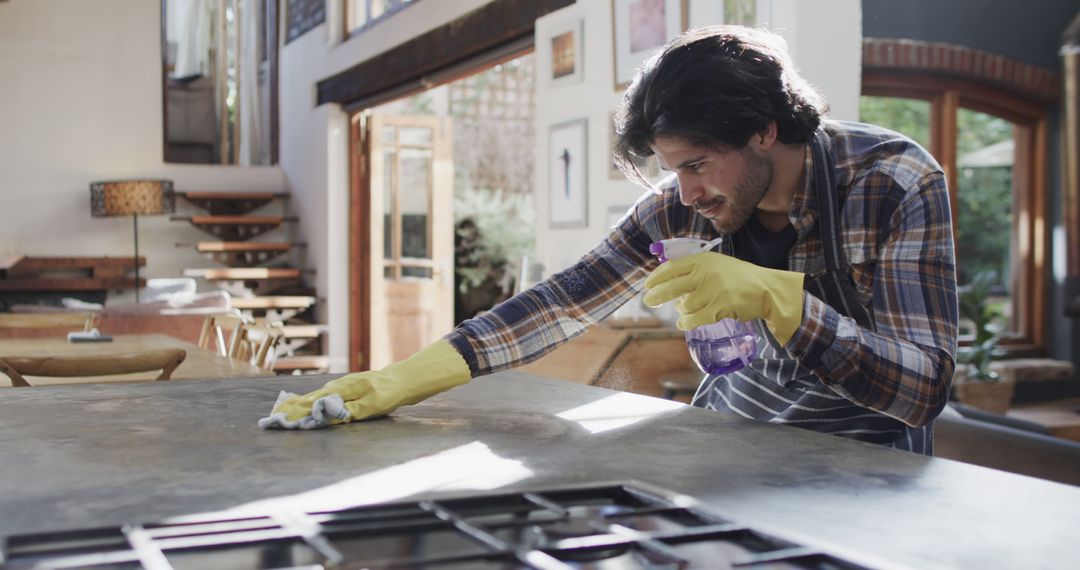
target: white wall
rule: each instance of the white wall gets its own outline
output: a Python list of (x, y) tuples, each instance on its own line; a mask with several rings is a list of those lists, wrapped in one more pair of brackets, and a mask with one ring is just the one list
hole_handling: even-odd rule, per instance
[[(283, 47), (280, 68), (280, 167), (248, 167), (176, 165), (163, 163), (161, 106), (160, 3), (156, 0), (24, 0), (0, 3), (0, 75), (3, 79), (0, 113), (0, 255), (132, 255), (132, 224), (129, 218), (91, 219), (88, 183), (96, 180), (129, 177), (160, 177), (174, 180), (176, 190), (291, 191), (290, 211), (300, 217), (298, 239), (307, 241), (306, 267), (316, 271), (313, 282), (321, 297), (325, 321), (330, 325), (331, 352), (335, 370), (344, 370), (347, 359), (348, 290), (347, 255), (347, 117), (333, 104), (315, 108), (315, 83), (485, 4), (488, 0), (431, 0), (409, 8), (344, 43), (339, 28), (342, 0), (328, 0), (328, 22)], [(214, 266), (191, 250), (174, 248), (174, 243), (207, 238), (189, 225), (159, 217), (140, 218), (140, 253), (149, 260), (143, 276), (177, 277), (185, 267)]]
[[(166, 165), (163, 161), (159, 1), (145, 0), (32, 0), (0, 3), (0, 177), (0, 256), (25, 254), (48, 256), (91, 255), (132, 256), (132, 220), (128, 218), (90, 218), (88, 183), (97, 180), (130, 177), (158, 177), (172, 179), (177, 190), (279, 191), (285, 189), (282, 171), (276, 167), (247, 168), (223, 166)], [(144, 275), (151, 277), (176, 277), (184, 267), (214, 266), (191, 250), (174, 248), (174, 242), (206, 239), (206, 235), (188, 225), (160, 216), (139, 219), (140, 253), (148, 259)]]
[[(643, 190), (624, 180), (608, 180), (609, 115), (621, 101), (621, 92), (614, 91), (612, 47), (612, 6), (610, 2), (580, 1), (575, 4), (541, 18), (536, 25), (537, 92), (536, 97), (536, 155), (537, 257), (549, 274), (568, 266), (597, 243), (608, 229), (609, 207), (631, 205)], [(861, 9), (859, 0), (773, 0), (759, 2), (759, 23), (785, 37), (792, 55), (804, 76), (830, 100), (832, 118), (851, 120), (857, 119), (861, 57)], [(549, 229), (548, 224), (548, 139), (550, 126), (583, 117), (588, 119), (588, 227), (575, 229)], [(584, 19), (584, 77), (580, 83), (552, 87), (549, 80), (550, 40), (552, 30), (564, 28), (566, 21)], [(703, 0), (694, 0), (690, 6), (701, 5)]]
[(281, 62), (281, 163), (293, 195), (292, 208), (301, 218), (301, 238), (308, 243), (308, 266), (317, 270), (313, 282), (322, 297), (323, 320), (329, 328), (331, 366), (333, 371), (346, 371), (348, 356), (348, 201), (347, 158), (349, 127), (347, 115), (336, 105), (315, 106), (317, 82), (486, 4), (489, 0), (426, 0), (413, 5), (344, 42), (340, 31), (343, 0), (327, 0), (327, 22), (283, 47)]

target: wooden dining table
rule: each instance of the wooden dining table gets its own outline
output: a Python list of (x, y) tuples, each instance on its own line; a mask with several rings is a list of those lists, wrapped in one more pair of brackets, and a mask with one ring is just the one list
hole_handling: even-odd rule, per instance
[[(171, 375), (171, 380), (213, 379), (261, 376), (273, 376), (272, 372), (245, 362), (228, 358), (199, 346), (165, 334), (138, 334), (134, 335), (115, 335), (110, 342), (69, 342), (65, 337), (47, 338), (0, 338), (0, 357), (40, 357), (44, 356), (65, 357), (115, 355), (165, 349), (184, 349), (187, 354), (185, 359)], [(152, 380), (159, 374), (155, 372), (107, 376), (61, 378), (32, 377), (31, 383), (36, 386), (98, 382), (124, 382)], [(10, 381), (0, 373), (0, 387), (10, 387)]]

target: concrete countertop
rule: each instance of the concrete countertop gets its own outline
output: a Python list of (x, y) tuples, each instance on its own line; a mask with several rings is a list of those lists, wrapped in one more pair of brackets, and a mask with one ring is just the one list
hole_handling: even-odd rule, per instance
[(301, 392), (318, 387), (327, 377), (288, 377), (112, 385), (105, 384), (6, 390), (0, 403), (0, 535), (161, 520), (181, 515), (217, 511), (239, 514), (286, 508), (336, 508), (387, 501), (634, 480), (696, 497), (714, 511), (789, 538), (827, 547), (867, 563), (886, 561), (911, 568), (1080, 568), (1080, 488), (907, 453), (788, 427), (754, 422), (651, 398), (510, 372), (485, 377), (379, 420), (311, 432), (260, 431), (255, 422), (268, 411), (279, 389)]

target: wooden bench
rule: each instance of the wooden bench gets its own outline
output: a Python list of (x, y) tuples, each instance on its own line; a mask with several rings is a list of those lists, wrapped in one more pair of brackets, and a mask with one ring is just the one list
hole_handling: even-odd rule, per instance
[[(0, 259), (0, 292), (11, 291), (106, 291), (116, 289), (126, 289), (145, 286), (145, 279), (140, 279), (140, 283), (136, 283), (135, 279), (127, 276), (129, 271), (134, 271), (135, 261), (133, 257), (39, 257), (16, 256)], [(145, 257), (139, 257), (139, 266), (145, 266)]]

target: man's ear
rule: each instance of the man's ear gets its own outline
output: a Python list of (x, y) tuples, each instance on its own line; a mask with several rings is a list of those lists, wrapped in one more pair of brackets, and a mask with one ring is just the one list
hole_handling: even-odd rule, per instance
[(763, 130), (753, 135), (750, 139), (760, 151), (767, 151), (775, 145), (778, 139), (778, 128), (776, 120), (770, 122)]

